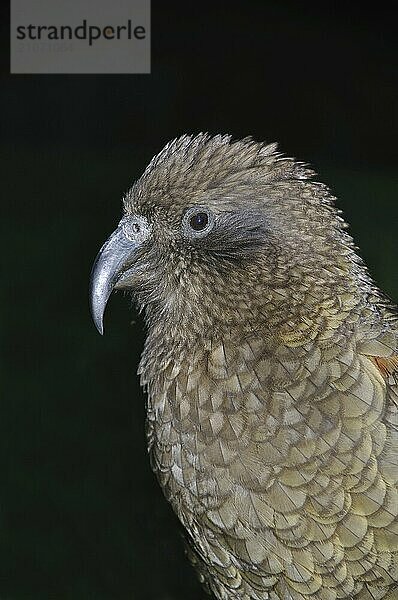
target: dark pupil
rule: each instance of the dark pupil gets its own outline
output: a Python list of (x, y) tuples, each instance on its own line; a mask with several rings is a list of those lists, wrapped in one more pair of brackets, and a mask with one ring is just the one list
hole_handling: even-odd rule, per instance
[(191, 217), (190, 221), (189, 221), (191, 228), (195, 230), (196, 231), (200, 231), (204, 229), (207, 225), (208, 223), (208, 216), (207, 214), (203, 212), (199, 212)]

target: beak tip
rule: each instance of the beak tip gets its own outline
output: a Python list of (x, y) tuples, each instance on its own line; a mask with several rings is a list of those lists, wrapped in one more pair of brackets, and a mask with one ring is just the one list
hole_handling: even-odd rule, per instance
[(92, 318), (95, 326), (97, 330), (100, 335), (103, 335), (104, 331), (103, 324), (103, 320), (102, 315), (92, 312)]
[(110, 295), (112, 290), (112, 285), (101, 285), (101, 279), (98, 279), (95, 273), (91, 276), (90, 293), (90, 300), (89, 300), (91, 316), (94, 324), (99, 334), (103, 335), (104, 331), (103, 322), (104, 312)]

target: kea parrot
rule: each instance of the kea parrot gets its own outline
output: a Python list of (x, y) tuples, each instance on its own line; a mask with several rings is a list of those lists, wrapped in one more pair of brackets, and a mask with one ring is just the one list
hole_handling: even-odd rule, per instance
[(187, 553), (205, 587), (217, 600), (398, 600), (398, 308), (377, 287), (360, 257), (328, 187), (313, 180), (314, 172), (305, 164), (279, 153), (276, 145), (204, 133), (179, 137), (165, 145), (124, 197), (124, 213), (120, 223), (102, 247), (92, 269), (90, 294), (91, 310), (95, 325), (102, 334), (104, 308), (113, 289), (130, 291), (146, 324), (146, 339), (138, 371), (147, 396), (147, 438), (151, 464), (164, 493), (186, 531)]

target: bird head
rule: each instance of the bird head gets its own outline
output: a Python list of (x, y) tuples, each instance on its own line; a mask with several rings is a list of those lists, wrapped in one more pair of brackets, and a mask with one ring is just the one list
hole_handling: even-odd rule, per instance
[(194, 137), (185, 135), (171, 142), (152, 160), (143, 174), (124, 197), (124, 214), (117, 228), (100, 250), (93, 267), (91, 281), (91, 310), (97, 329), (103, 333), (103, 313), (112, 290), (126, 290), (132, 293), (139, 307), (143, 309), (149, 326), (157, 324), (176, 339), (181, 331), (192, 340), (209, 332), (214, 337), (239, 329), (240, 333), (263, 327), (269, 331), (297, 315), (304, 319), (318, 312), (320, 303), (329, 297), (340, 302), (354, 278), (349, 275), (358, 264), (350, 238), (345, 231), (345, 224), (334, 207), (332, 197), (325, 186), (311, 181), (313, 172), (304, 165), (277, 153), (275, 144), (258, 143), (249, 138), (233, 142), (230, 136), (200, 134)]

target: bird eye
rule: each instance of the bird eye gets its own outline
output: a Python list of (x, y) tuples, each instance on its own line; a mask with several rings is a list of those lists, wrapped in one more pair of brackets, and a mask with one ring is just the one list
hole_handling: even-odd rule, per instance
[(189, 237), (203, 237), (209, 233), (214, 224), (214, 217), (210, 211), (203, 207), (192, 207), (186, 211), (183, 220), (183, 227), (185, 234)]
[(196, 231), (201, 231), (207, 227), (209, 220), (207, 213), (203, 212), (199, 212), (195, 214), (189, 219), (189, 224), (192, 229)]

